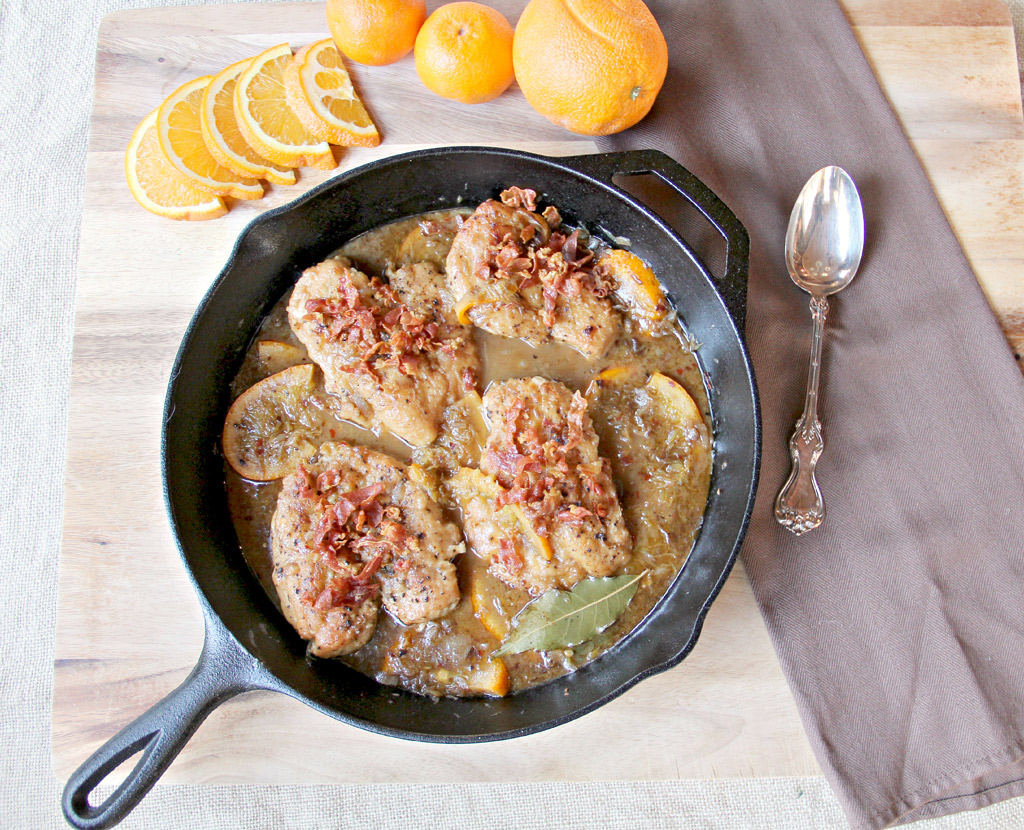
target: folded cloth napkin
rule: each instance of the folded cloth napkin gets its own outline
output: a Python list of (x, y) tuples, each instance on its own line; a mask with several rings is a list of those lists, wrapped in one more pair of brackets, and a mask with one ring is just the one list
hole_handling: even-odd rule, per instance
[[(1024, 792), (1024, 384), (1020, 370), (931, 189), (840, 8), (831, 0), (717, 0), (713, 2), (653, 0), (649, 4), (664, 31), (671, 52), (668, 79), (649, 117), (632, 130), (601, 140), (602, 149), (661, 148), (697, 174), (735, 211), (752, 236), (747, 336), (759, 386), (764, 426), (762, 475), (743, 560), (817, 757), (854, 827), (876, 828), (983, 806)], [(857, 182), (866, 211), (867, 241), (864, 261), (854, 283), (833, 301), (826, 336), (821, 409), (826, 445), (817, 473), (829, 511), (822, 527), (797, 538), (775, 523), (772, 503), (791, 466), (786, 443), (802, 405), (811, 325), (806, 296), (790, 282), (783, 261), (783, 240), (791, 205), (810, 174), (829, 163), (843, 166)]]

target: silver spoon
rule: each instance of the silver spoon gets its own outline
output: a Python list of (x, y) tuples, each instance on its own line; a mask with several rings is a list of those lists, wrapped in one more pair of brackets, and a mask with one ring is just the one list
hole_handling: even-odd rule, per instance
[(811, 295), (810, 306), (813, 322), (810, 362), (804, 411), (789, 442), (792, 470), (775, 503), (775, 515), (778, 521), (794, 534), (799, 535), (820, 525), (825, 515), (825, 505), (815, 477), (815, 467), (824, 445), (817, 413), (818, 389), (824, 325), (828, 308), (828, 296), (845, 288), (853, 279), (860, 263), (864, 244), (864, 228), (862, 207), (855, 184), (847, 173), (839, 167), (829, 166), (817, 171), (803, 187), (791, 214), (785, 241), (785, 256), (789, 273), (795, 284)]

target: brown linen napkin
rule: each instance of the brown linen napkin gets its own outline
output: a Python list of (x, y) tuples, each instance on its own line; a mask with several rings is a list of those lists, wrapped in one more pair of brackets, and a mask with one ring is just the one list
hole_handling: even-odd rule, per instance
[[(602, 149), (659, 148), (673, 156), (709, 184), (738, 215), (752, 236), (747, 334), (760, 389), (764, 427), (762, 477), (743, 557), (759, 603), (819, 761), (854, 827), (873, 828), (980, 807), (1024, 792), (1024, 384), (1021, 373), (920, 166), (839, 7), (831, 0), (677, 2), (653, 0), (650, 5), (670, 44), (670, 72), (653, 112), (637, 128), (601, 141)], [(843, 166), (860, 186), (867, 226), (867, 251), (858, 277), (832, 304), (826, 335), (822, 411), (826, 448), (817, 472), (829, 509), (823, 526), (797, 539), (774, 522), (773, 501), (789, 470), (787, 440), (802, 406), (811, 325), (806, 296), (790, 283), (783, 263), (783, 237), (792, 203), (810, 174), (829, 163)]]

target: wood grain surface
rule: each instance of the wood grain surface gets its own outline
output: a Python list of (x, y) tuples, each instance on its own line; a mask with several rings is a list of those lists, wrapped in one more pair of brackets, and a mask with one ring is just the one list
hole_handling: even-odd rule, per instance
[[(322, 3), (153, 9), (112, 14), (101, 25), (80, 248), (55, 658), (52, 750), (55, 773), (63, 779), (110, 735), (180, 684), (198, 657), (203, 637), (199, 607), (176, 551), (164, 512), (159, 471), (160, 413), (166, 380), (182, 333), (199, 300), (223, 265), (244, 224), (334, 174), (304, 170), (296, 187), (272, 187), (263, 201), (235, 203), (221, 220), (180, 224), (146, 214), (131, 198), (123, 176), (123, 150), (136, 123), (181, 83), (286, 40), (296, 47), (326, 36)], [(689, 659), (580, 720), (529, 738), (477, 746), (426, 745), (383, 738), (333, 721), (279, 694), (249, 693), (223, 705), (204, 723), (162, 780), (177, 783), (414, 782), (652, 779), (805, 775), (819, 772), (741, 566), (736, 568), (709, 614), (701, 639)], [(846, 0), (845, 8), (869, 59), (916, 149), (976, 273), (1018, 354), (1024, 344), (1024, 193), (1024, 123), (1010, 15), (999, 0), (890, 3), (886, 0)], [(340, 158), (342, 168), (424, 145), (469, 143), (514, 146), (554, 155), (591, 151), (593, 144), (549, 124), (530, 110), (515, 87), (493, 103), (471, 107), (453, 106), (423, 91), (408, 57), (389, 68), (353, 67), (354, 78), (386, 140), (379, 149), (349, 151)], [(514, 21), (523, 2), (493, 2)]]

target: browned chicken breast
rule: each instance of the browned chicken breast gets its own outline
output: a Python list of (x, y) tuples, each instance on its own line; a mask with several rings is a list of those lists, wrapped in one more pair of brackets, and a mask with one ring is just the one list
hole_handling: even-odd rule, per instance
[(567, 235), (551, 228), (561, 225), (557, 210), (549, 206), (542, 215), (535, 212), (535, 191), (512, 188), (502, 194), (503, 201), (485, 200), (465, 222), (455, 236), (446, 261), (446, 279), (462, 322), (467, 320), (492, 333), (522, 339), (535, 345), (549, 339), (566, 343), (589, 358), (598, 358), (606, 352), (620, 332), (621, 318), (609, 298), (616, 285), (593, 260), (593, 253), (580, 244), (577, 230)]
[(309, 645), (311, 655), (330, 658), (360, 649), (373, 635), (380, 603), (402, 623), (412, 624), (442, 617), (455, 607), (460, 597), (453, 559), (463, 547), (457, 527), (444, 519), (440, 509), (421, 486), (407, 479), (405, 465), (386, 454), (340, 442), (324, 443), (308, 463), (284, 479), (271, 525), (274, 582), (285, 616)]
[[(626, 563), (632, 554), (631, 540), (610, 474), (610, 464), (598, 455), (598, 442), (582, 396), (559, 383), (542, 378), (512, 380), (490, 386), (483, 400), (490, 431), (481, 463), (481, 471), (494, 477), (498, 485), (496, 498), (469, 499), (463, 510), (466, 535), (478, 554), (491, 558), (489, 570), (503, 581), (537, 595), (549, 589), (569, 587), (586, 576), (609, 576)], [(507, 523), (495, 515), (505, 507), (518, 515), (523, 534), (508, 534)]]
[(444, 278), (434, 265), (427, 263), (407, 265), (390, 274), (388, 283), (361, 273), (346, 260), (329, 259), (305, 271), (295, 287), (287, 308), (290, 325), (314, 361), (323, 369), (327, 391), (351, 401), (360, 411), (372, 410), (372, 419), (414, 446), (425, 446), (435, 439), (444, 408), (476, 387), (480, 359), (469, 327), (460, 325), (446, 309)]

